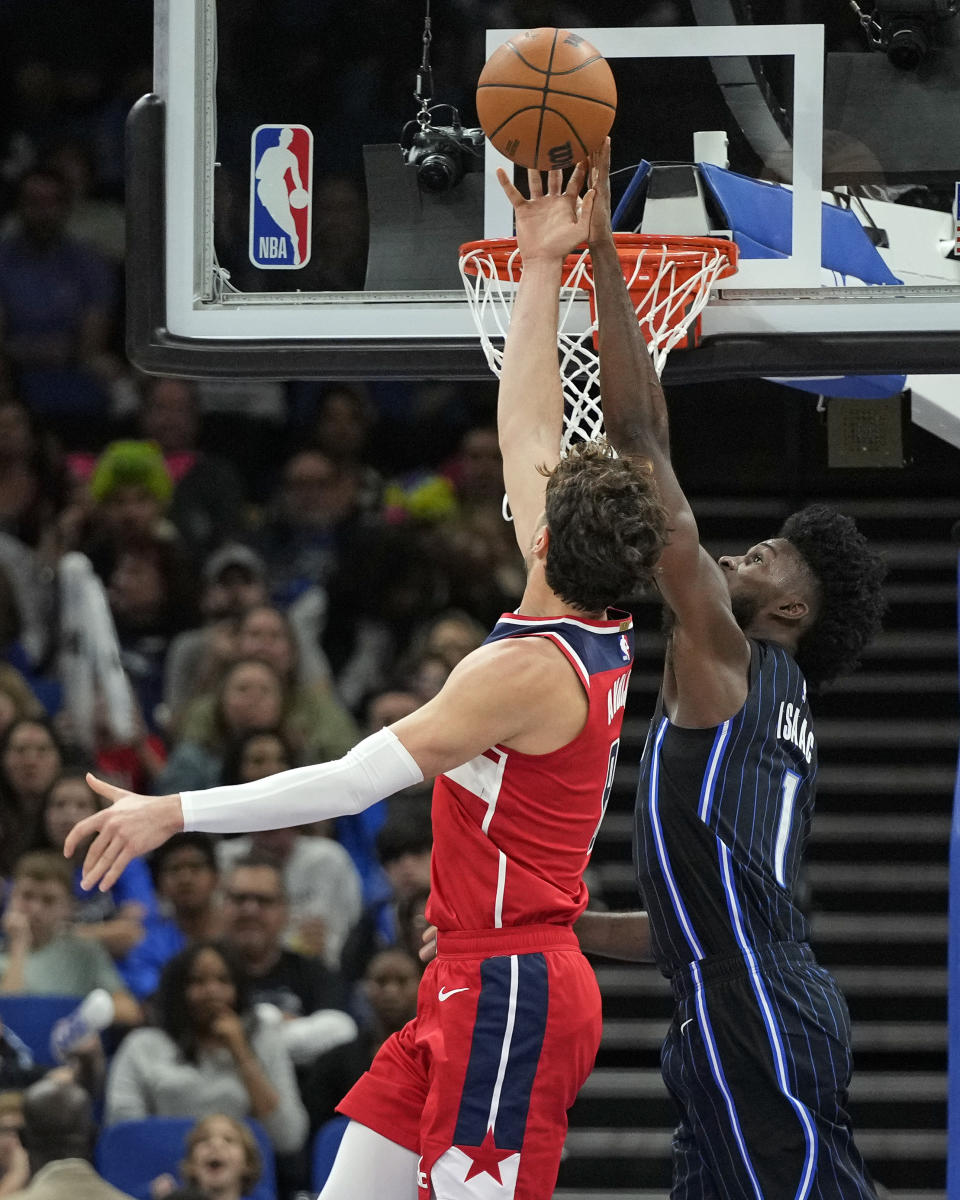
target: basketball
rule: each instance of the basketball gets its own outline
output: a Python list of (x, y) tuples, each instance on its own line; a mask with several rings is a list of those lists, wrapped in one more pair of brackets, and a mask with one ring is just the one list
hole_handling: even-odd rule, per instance
[(589, 42), (571, 31), (546, 27), (529, 30), (498, 47), (488, 60), (479, 78), (476, 100), (479, 123), (493, 146), (508, 159), (523, 167), (545, 170), (569, 167), (599, 148), (611, 127), (616, 110), (617, 94), (612, 72), (607, 62)]
[(295, 188), (289, 194), (289, 202), (292, 208), (299, 209), (306, 207), (309, 202), (309, 194), (306, 189), (300, 188)]

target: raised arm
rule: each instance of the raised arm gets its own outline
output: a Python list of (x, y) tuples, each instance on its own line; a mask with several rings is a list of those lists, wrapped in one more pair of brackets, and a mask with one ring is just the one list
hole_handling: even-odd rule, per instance
[[(697, 671), (716, 669), (714, 677), (702, 680), (708, 706), (729, 715), (742, 703), (749, 650), (731, 612), (729, 593), (719, 565), (701, 548), (695, 517), (677, 479), (671, 462), (667, 405), (629, 295), (611, 231), (609, 173), (610, 140), (591, 159), (594, 201), (589, 237), (598, 310), (600, 381), (605, 430), (618, 453), (646, 457), (652, 462), (662, 501), (670, 516), (670, 540), (661, 555), (655, 575), (657, 585), (676, 618), (674, 646), (690, 650), (689, 663)], [(674, 670), (684, 662), (674, 654)]]
[(505, 486), (520, 550), (526, 554), (543, 509), (546, 480), (537, 467), (553, 467), (559, 458), (563, 411), (563, 399), (558, 359), (557, 332), (561, 271), (565, 255), (587, 236), (593, 193), (580, 200), (579, 193), (586, 171), (579, 164), (563, 189), (561, 171), (550, 172), (545, 195), (540, 172), (528, 171), (530, 199), (526, 200), (501, 169), (498, 177), (514, 208), (519, 249), (523, 266), (521, 281), (513, 305), (498, 395), (498, 432), (504, 467)]

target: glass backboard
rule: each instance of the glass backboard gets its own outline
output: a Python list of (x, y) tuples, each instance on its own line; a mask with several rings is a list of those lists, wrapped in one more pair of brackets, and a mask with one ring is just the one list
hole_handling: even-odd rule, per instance
[[(144, 369), (198, 376), (228, 373), (262, 378), (485, 377), (487, 368), (458, 277), (457, 247), (465, 241), (511, 234), (511, 214), (494, 176), (503, 158), (476, 132), (475, 84), (486, 57), (511, 34), (545, 23), (573, 28), (609, 59), (620, 97), (612, 134), (615, 203), (624, 229), (655, 233), (732, 231), (741, 248), (739, 273), (719, 287), (704, 314), (701, 348), (672, 353), (667, 380), (909, 373), (921, 419), (938, 433), (960, 421), (951, 372), (960, 370), (960, 261), (956, 204), (960, 177), (960, 21), (953, 0), (866, 0), (861, 4), (806, 0), (669, 0), (639, 7), (624, 0), (599, 0), (585, 9), (533, 0), (491, 5), (431, 3), (428, 152), (445, 159), (450, 180), (431, 188), (422, 140), (414, 146), (425, 15), (418, 5), (244, 5), (202, 0), (157, 0), (154, 91), (131, 114), (128, 171), (131, 234), (129, 339), (131, 355)], [(654, 164), (646, 185), (633, 182), (640, 163)]]

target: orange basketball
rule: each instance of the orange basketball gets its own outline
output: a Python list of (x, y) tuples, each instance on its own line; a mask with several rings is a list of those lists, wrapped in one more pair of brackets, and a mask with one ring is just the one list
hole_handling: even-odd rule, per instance
[(479, 123), (495, 148), (518, 165), (542, 170), (569, 167), (599, 147), (612, 126), (618, 94), (608, 62), (581, 36), (566, 30), (545, 27), (532, 29), (504, 43), (490, 56), (479, 78), (476, 101)]

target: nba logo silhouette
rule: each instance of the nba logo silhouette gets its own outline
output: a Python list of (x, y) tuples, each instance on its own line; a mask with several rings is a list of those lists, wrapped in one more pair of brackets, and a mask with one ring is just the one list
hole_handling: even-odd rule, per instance
[(275, 269), (300, 269), (309, 262), (311, 247), (313, 134), (304, 125), (261, 125), (254, 130), (251, 140), (250, 217), (249, 259), (256, 267)]

